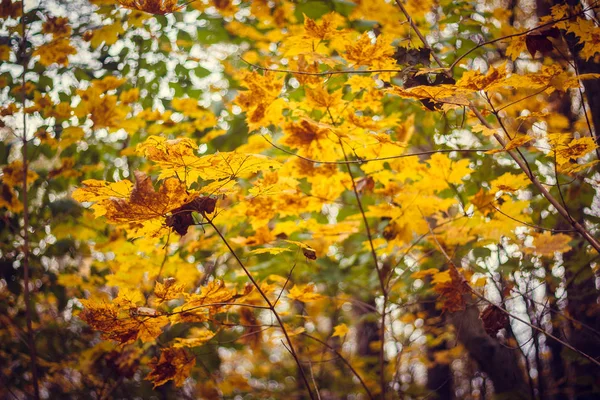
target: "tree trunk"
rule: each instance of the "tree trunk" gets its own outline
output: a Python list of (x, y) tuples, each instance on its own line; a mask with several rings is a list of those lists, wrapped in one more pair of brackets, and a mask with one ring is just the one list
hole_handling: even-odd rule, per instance
[(515, 351), (500, 344), (497, 340), (490, 337), (485, 331), (479, 315), (479, 308), (475, 305), (468, 305), (464, 311), (452, 313), (449, 318), (456, 330), (457, 338), (469, 352), (472, 358), (477, 361), (482, 370), (489, 376), (493, 383), (496, 395), (514, 399), (530, 399), (529, 390), (525, 380)]

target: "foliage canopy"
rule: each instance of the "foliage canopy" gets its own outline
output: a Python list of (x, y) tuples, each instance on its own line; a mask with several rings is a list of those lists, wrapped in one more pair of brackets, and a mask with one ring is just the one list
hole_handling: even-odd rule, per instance
[(504, 2), (345, 0), (324, 1), (92, 0), (28, 2), (0, 1), (1, 190), (0, 319), (1, 397), (119, 398), (161, 396), (165, 398), (279, 398), (290, 395), (308, 398), (490, 398), (495, 395), (547, 398), (599, 394), (600, 312), (597, 292), (600, 209), (597, 136), (600, 123), (600, 35), (598, 2)]

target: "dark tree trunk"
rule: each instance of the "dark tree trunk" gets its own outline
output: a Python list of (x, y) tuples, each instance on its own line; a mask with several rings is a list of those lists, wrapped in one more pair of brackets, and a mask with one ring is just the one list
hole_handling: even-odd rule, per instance
[(479, 308), (471, 303), (464, 311), (455, 312), (450, 315), (450, 320), (455, 327), (458, 339), (469, 352), (472, 358), (477, 361), (482, 370), (489, 376), (493, 383), (496, 395), (514, 399), (529, 399), (529, 389), (525, 381), (515, 350), (505, 347), (486, 333), (479, 315)]

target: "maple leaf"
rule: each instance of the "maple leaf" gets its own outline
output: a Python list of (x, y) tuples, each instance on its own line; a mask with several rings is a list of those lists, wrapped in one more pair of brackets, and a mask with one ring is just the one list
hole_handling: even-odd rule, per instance
[(354, 40), (352, 44), (346, 45), (345, 51), (342, 55), (346, 60), (352, 63), (356, 66), (366, 65), (372, 68), (377, 68), (388, 61), (391, 61), (394, 65), (395, 63), (392, 57), (395, 53), (395, 49), (391, 44), (393, 39), (385, 35), (378, 36), (374, 43), (368, 32), (364, 32), (358, 39)]
[[(78, 316), (83, 320), (92, 328), (101, 332), (104, 338), (117, 341), (121, 343), (130, 343), (138, 339), (147, 342), (155, 340), (162, 332), (162, 330), (169, 322), (168, 318), (157, 313), (139, 312), (137, 307), (133, 304), (134, 299), (126, 298), (130, 294), (126, 294), (118, 301), (116, 300), (114, 304), (105, 302), (99, 302), (92, 300), (80, 300), (84, 307)], [(119, 303), (123, 308), (116, 307)]]
[(128, 199), (119, 198), (117, 199), (111, 199), (111, 206), (107, 210), (106, 217), (111, 221), (118, 223), (130, 223), (141, 222), (152, 219), (164, 217), (168, 213), (185, 203), (189, 196), (184, 185), (178, 180), (173, 178), (165, 180), (161, 186), (158, 192), (155, 191), (150, 177), (136, 170), (135, 175), (136, 182)]
[(525, 247), (524, 250), (528, 254), (535, 253), (544, 257), (553, 257), (557, 251), (559, 253), (564, 253), (571, 250), (571, 247), (568, 243), (573, 239), (569, 236), (561, 233), (553, 234), (548, 231), (546, 231), (540, 234), (535, 234), (533, 242), (534, 248)]
[(42, 33), (48, 34), (52, 34), (54, 38), (66, 37), (70, 35), (72, 30), (68, 24), (69, 20), (65, 17), (56, 17), (50, 16), (42, 25)]
[(185, 285), (183, 284), (176, 283), (176, 280), (173, 278), (164, 279), (164, 283), (156, 282), (154, 293), (159, 303), (162, 303), (166, 301), (176, 299), (182, 297), (185, 289)]
[(41, 46), (33, 51), (33, 56), (40, 56), (40, 63), (45, 66), (49, 66), (55, 63), (65, 66), (69, 65), (68, 56), (78, 53), (70, 43), (68, 39), (61, 38)]
[(556, 27), (552, 27), (552, 28), (535, 32), (527, 35), (525, 41), (527, 49), (533, 58), (535, 58), (535, 56), (538, 51), (543, 54), (546, 54), (552, 51), (554, 47), (552, 43), (547, 37), (558, 38), (560, 35), (560, 31)]
[(262, 330), (259, 321), (256, 317), (252, 309), (247, 307), (240, 308), (240, 320), (241, 324), (245, 326), (245, 332), (241, 339), (243, 343), (249, 344), (254, 351), (258, 351), (262, 340)]
[(164, 384), (170, 380), (174, 380), (176, 387), (182, 386), (185, 380), (190, 374), (192, 369), (196, 363), (196, 358), (192, 355), (188, 354), (185, 349), (170, 347), (162, 349), (159, 359), (154, 358), (149, 364), (152, 370), (145, 379), (152, 381), (155, 388)]
[(307, 302), (320, 300), (324, 298), (324, 296), (317, 293), (315, 293), (315, 287), (312, 283), (307, 285), (295, 285), (289, 292), (287, 296), (288, 298), (302, 302)]
[(185, 6), (180, 6), (177, 4), (177, 0), (117, 0), (123, 6), (135, 10), (142, 11), (147, 13), (159, 15), (163, 15), (175, 12), (180, 10)]
[(472, 70), (466, 71), (461, 78), (456, 84), (457, 87), (477, 91), (484, 90), (505, 78), (507, 73), (504, 64), (500, 68), (490, 67), (489, 71), (484, 75), (478, 71)]
[(349, 330), (348, 326), (346, 324), (342, 323), (334, 327), (334, 331), (332, 335), (332, 337), (341, 337), (341, 338), (345, 337)]
[(84, 40), (89, 42), (92, 49), (96, 48), (103, 44), (111, 45), (115, 43), (118, 39), (120, 34), (124, 33), (124, 29), (123, 25), (120, 20), (115, 23), (91, 30), (86, 31), (83, 36)]
[(594, 141), (594, 139), (590, 137), (583, 137), (581, 138), (572, 140), (568, 144), (564, 145), (560, 145), (555, 148), (556, 160), (559, 165), (564, 164), (582, 157), (594, 150), (598, 147)]
[(281, 91), (283, 85), (283, 81), (282, 77), (273, 76), (272, 74), (261, 75), (256, 72), (250, 72), (242, 76), (244, 84), (249, 90), (243, 91), (236, 97), (235, 102), (238, 105), (246, 112), (246, 121), (251, 131), (263, 125), (267, 125), (272, 122), (277, 122), (280, 117), (273, 114), (273, 111), (277, 112), (281, 107), (281, 102), (276, 101)]
[[(2, 168), (2, 182), (14, 188), (22, 186), (23, 176), (23, 162), (20, 160), (15, 160)], [(38, 174), (28, 168), (27, 173), (27, 186), (29, 186), (38, 178)]]
[(10, 211), (19, 212), (23, 210), (23, 203), (19, 199), (18, 195), (15, 191), (12, 186), (8, 185), (1, 181), (0, 194), (0, 207), (3, 207)]
[(226, 307), (228, 303), (236, 296), (236, 291), (225, 288), (225, 282), (221, 280), (214, 280), (205, 285), (199, 294), (185, 294), (186, 301), (182, 306), (175, 308), (171, 319), (173, 323), (188, 322), (204, 322), (221, 310)]
[(456, 267), (451, 264), (447, 271), (439, 272), (433, 275), (432, 283), (434, 283), (434, 291), (438, 293), (441, 306), (444, 311), (455, 312), (464, 310), (466, 306), (464, 296), (469, 293), (466, 281), (461, 277)]
[(199, 328), (192, 328), (189, 333), (189, 336), (185, 338), (176, 338), (173, 347), (176, 348), (185, 348), (183, 347), (191, 348), (200, 346), (204, 344), (210, 340), (214, 337), (216, 333), (211, 331), (207, 329)]
[(159, 191), (155, 191), (150, 178), (140, 171), (135, 172), (136, 182), (132, 189), (131, 182), (125, 181), (110, 184), (102, 181), (88, 180), (83, 182), (85, 186), (72, 193), (75, 200), (97, 202), (93, 207), (97, 217), (104, 215), (109, 222), (120, 224), (128, 224), (134, 234), (147, 234), (151, 236), (155, 236), (160, 234), (164, 220), (168, 213), (188, 202), (195, 193), (188, 193), (184, 184), (177, 179), (171, 178), (163, 181)]
[(131, 181), (126, 180), (110, 183), (105, 181), (93, 180), (86, 180), (82, 182), (84, 186), (75, 190), (72, 194), (73, 199), (80, 202), (92, 202), (97, 203), (92, 206), (95, 212), (95, 216), (98, 217), (105, 215), (107, 211), (107, 207), (111, 205), (113, 199), (125, 199), (130, 196), (133, 185)]
[(515, 174), (509, 173), (505, 173), (491, 182), (491, 188), (490, 193), (494, 194), (499, 191), (510, 193), (514, 193), (518, 190), (524, 189), (528, 187), (531, 182), (525, 173)]
[(493, 211), (493, 207), (492, 206), (495, 201), (495, 194), (485, 192), (481, 187), (477, 194), (471, 199), (471, 203), (485, 216), (489, 214), (489, 213)]
[(310, 18), (304, 15), (304, 28), (306, 33), (306, 37), (321, 40), (328, 40), (342, 33), (336, 28), (344, 23), (343, 17), (333, 11), (321, 17), (320, 22), (317, 22)]
[(251, 154), (236, 152), (221, 152), (202, 157), (202, 160), (206, 162), (209, 166), (203, 167), (199, 173), (201, 178), (207, 180), (233, 179), (236, 178), (247, 178), (261, 171), (270, 171), (281, 167), (281, 163), (269, 157), (259, 154)]
[(168, 140), (159, 136), (150, 136), (142, 143), (137, 146), (136, 151), (142, 155), (156, 163), (160, 168), (160, 179), (176, 176), (186, 182), (194, 182), (198, 179), (200, 170), (211, 164), (195, 155), (198, 145), (188, 138), (183, 138), (175, 140)]

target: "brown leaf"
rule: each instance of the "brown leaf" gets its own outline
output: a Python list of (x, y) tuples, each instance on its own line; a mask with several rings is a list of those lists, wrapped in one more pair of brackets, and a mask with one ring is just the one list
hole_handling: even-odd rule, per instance
[(548, 38), (549, 37), (557, 38), (559, 35), (559, 30), (554, 27), (549, 29), (532, 34), (527, 35), (525, 39), (526, 46), (531, 56), (535, 58), (535, 56), (538, 51), (543, 54), (548, 53), (552, 51), (554, 47), (552, 43)]
[(177, 387), (182, 386), (185, 380), (190, 374), (192, 369), (196, 363), (196, 359), (193, 355), (189, 355), (183, 348), (166, 348), (162, 350), (159, 360), (155, 358), (150, 364), (152, 371), (146, 377), (146, 379), (152, 381), (155, 388), (164, 384), (170, 380), (174, 380)]
[(303, 255), (307, 258), (311, 260), (316, 260), (317, 258), (316, 252), (314, 249), (308, 248), (304, 248), (303, 251)]
[(199, 196), (180, 207), (171, 210), (171, 215), (166, 218), (166, 225), (172, 228), (174, 231), (183, 236), (187, 233), (189, 226), (194, 225), (195, 223), (192, 213), (197, 212), (203, 216), (205, 216), (214, 212), (216, 204), (216, 199), (209, 197)]
[(452, 263), (449, 267), (448, 271), (450, 279), (440, 279), (434, 286), (434, 290), (439, 294), (439, 298), (442, 304), (442, 308), (444, 311), (455, 312), (465, 310), (466, 304), (464, 297), (469, 291), (467, 284), (459, 273), (456, 267)]
[(362, 193), (372, 193), (375, 186), (375, 182), (373, 178), (370, 176), (366, 177), (364, 177), (357, 180), (356, 184), (356, 188), (357, 192)]
[(242, 342), (248, 344), (252, 347), (253, 351), (259, 351), (262, 338), (262, 330), (256, 317), (254, 313), (251, 309), (243, 306), (240, 310), (240, 322), (244, 327), (245, 333), (241, 338)]
[(508, 315), (498, 307), (494, 305), (490, 304), (481, 312), (480, 317), (483, 323), (484, 328), (486, 332), (490, 336), (494, 338), (496, 337), (499, 331), (507, 326), (509, 322)]

